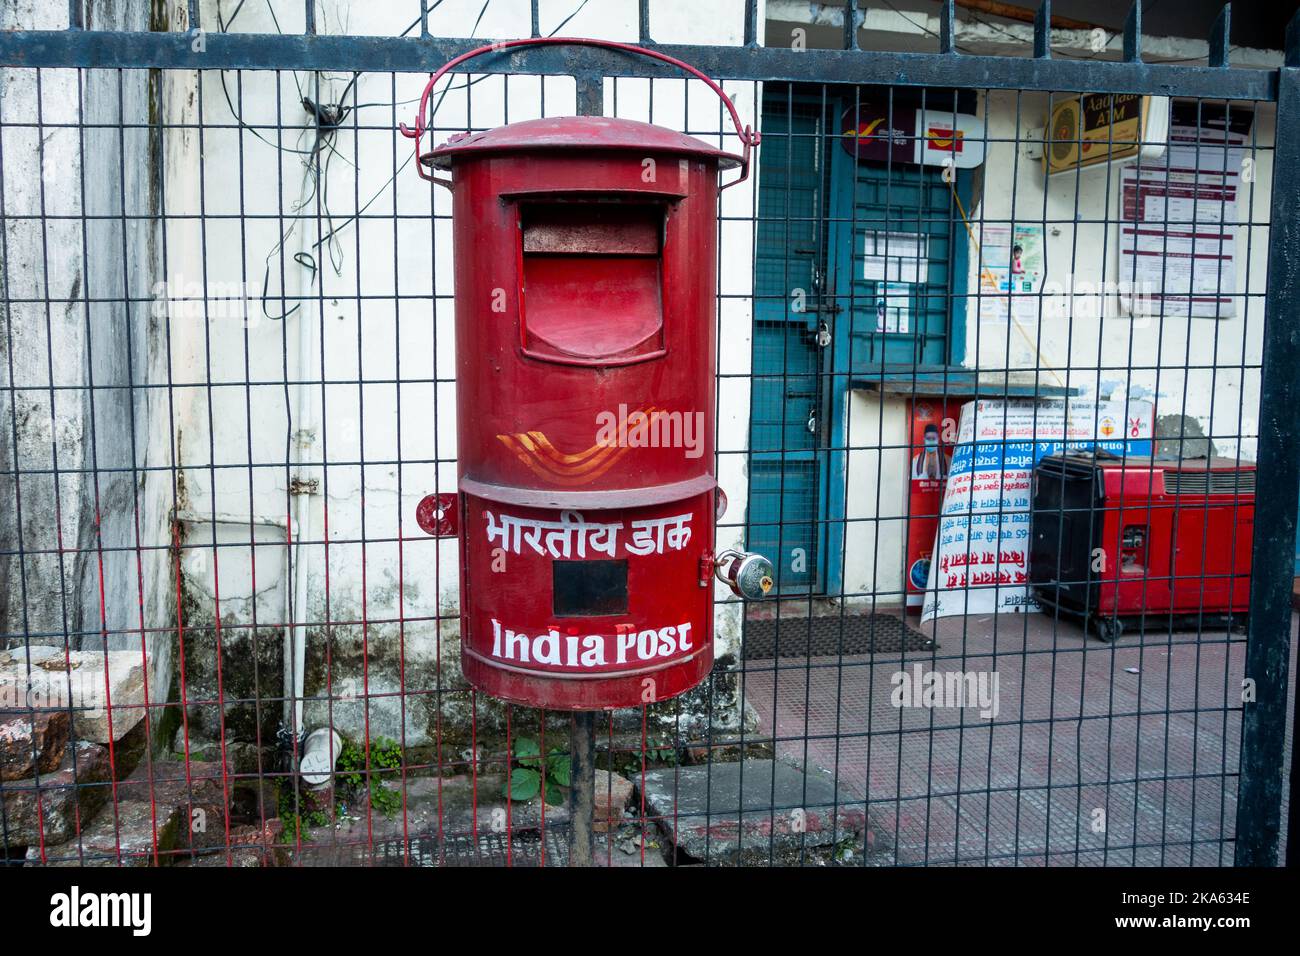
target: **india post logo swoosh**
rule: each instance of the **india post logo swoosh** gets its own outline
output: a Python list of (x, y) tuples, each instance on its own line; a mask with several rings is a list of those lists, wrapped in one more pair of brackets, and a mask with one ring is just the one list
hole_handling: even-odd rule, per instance
[(874, 119), (874, 120), (858, 129), (848, 129), (844, 131), (842, 135), (846, 137), (855, 137), (861, 140), (867, 140), (872, 138), (875, 130), (884, 122), (884, 117)]
[(941, 127), (930, 127), (927, 131), (927, 141), (931, 150), (958, 153), (962, 152), (964, 131)]
[[(599, 442), (577, 453), (565, 453), (555, 448), (543, 431), (537, 430), (496, 436), (517, 458), (537, 476), (553, 484), (564, 486), (580, 486), (590, 483), (611, 469), (631, 448), (627, 441), (627, 425), (625, 420), (619, 427), (617, 442)], [(657, 410), (652, 406), (644, 410), (646, 417)]]

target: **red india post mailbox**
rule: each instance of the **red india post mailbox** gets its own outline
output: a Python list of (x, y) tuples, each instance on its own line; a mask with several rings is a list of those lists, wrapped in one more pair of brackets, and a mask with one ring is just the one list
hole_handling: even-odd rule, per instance
[(716, 572), (739, 593), (760, 597), (772, 587), (772, 568), (761, 556), (714, 552), (714, 524), (724, 498), (715, 476), (716, 248), (719, 171), (748, 163), (748, 146), (758, 138), (746, 129), (744, 160), (678, 132), (640, 122), (602, 117), (564, 117), (521, 122), (449, 140), (420, 155), (421, 170), (449, 170), (453, 197), (458, 461), (462, 668), (471, 684), (490, 695), (533, 706), (577, 711), (635, 706), (683, 693), (707, 676), (713, 661), (713, 580)]

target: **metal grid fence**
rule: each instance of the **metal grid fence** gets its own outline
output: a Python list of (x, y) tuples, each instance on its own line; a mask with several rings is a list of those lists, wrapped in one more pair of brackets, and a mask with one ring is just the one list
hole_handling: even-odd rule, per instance
[[(1282, 847), (1292, 622), (1289, 598), (1300, 468), (1295, 417), (1297, 185), (1297, 71), (1230, 68), (1227, 9), (1214, 30), (1208, 67), (1142, 62), (1140, 3), (1122, 35), (1122, 60), (1054, 60), (1047, 2), (1024, 59), (959, 55), (954, 4), (942, 4), (935, 54), (864, 53), (852, 28), (839, 51), (761, 47), (758, 4), (741, 8), (737, 47), (659, 47), (719, 78), (763, 136), (753, 184), (719, 204), (717, 473), (733, 500), (718, 537), (771, 554), (780, 597), (757, 606), (719, 599), (718, 664), (701, 689), (660, 705), (596, 716), (595, 862), (607, 865), (1274, 864)], [(456, 550), (416, 522), (422, 497), (456, 491), (450, 201), (418, 182), (401, 133), (429, 69), (486, 41), (431, 36), (432, 4), (415, 4), (402, 36), (326, 35), (309, 0), (297, 34), (263, 26), (279, 5), (216, 4), (217, 24), (155, 6), (100, 24), (75, 1), (65, 25), (0, 34), (0, 205), (6, 360), (0, 404), (0, 663), (11, 699), (0, 701), (0, 826), (7, 863), (128, 865), (562, 864), (572, 857), (570, 718), (496, 703), (459, 677)], [(1112, 408), (1153, 406), (1139, 444), (1091, 461), (1146, 469), (1075, 530), (1121, 554), (1148, 547), (1133, 574), (1141, 616), (1120, 633), (1103, 614), (997, 613), (1025, 596), (1026, 501), (995, 499), (993, 577), (910, 578), (915, 537), (943, 570), (970, 566), (984, 514), (947, 496), (964, 456), (1012, 450), (1011, 419), (1027, 415), (1032, 432), (1071, 401), (1095, 401), (1076, 450), (1091, 451)], [(546, 49), (487, 58), (436, 94), (433, 137), (573, 111), (646, 119), (727, 146), (725, 116), (693, 82), (611, 52)], [(1043, 174), (1042, 150), (1085, 146), (1083, 133), (1050, 129), (1054, 108), (1078, 95), (1164, 97), (1191, 171), (1173, 166), (1174, 135), (1092, 138), (1088, 148), (1141, 151), (1132, 165)], [(1157, 568), (1154, 543), (1099, 539), (1107, 514), (1207, 528), (1197, 555)], [(1153, 467), (1180, 460), (1231, 482), (1220, 496), (1152, 498)], [(981, 164), (916, 164), (895, 151), (936, 147), (932, 119), (979, 118), (963, 144)], [(1098, 588), (1106, 567), (1058, 567), (1052, 582)], [(323, 741), (331, 765), (311, 787), (298, 766)], [(924, 414), (942, 435), (936, 472), (925, 472)], [(534, 4), (519, 33), (564, 35)], [(1248, 607), (1211, 615), (1248, 576)], [(899, 132), (874, 153), (865, 120)], [(944, 706), (943, 687), (970, 687), (975, 698)], [(650, 46), (651, 4), (639, 3), (641, 42)], [(1056, 548), (1076, 516), (1061, 498)], [(941, 607), (918, 618), (906, 606), (927, 596)], [(1195, 296), (1196, 268), (1214, 269)]]

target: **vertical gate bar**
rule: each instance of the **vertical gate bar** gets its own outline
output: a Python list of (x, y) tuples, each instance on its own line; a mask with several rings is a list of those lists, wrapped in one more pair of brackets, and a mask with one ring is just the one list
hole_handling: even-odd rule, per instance
[[(171, 561), (174, 573), (176, 679), (180, 716), (177, 734), (181, 736), (185, 794), (185, 845), (177, 849), (194, 859), (195, 815), (189, 728), (189, 707), (186, 671), (184, 606), (182, 598), (180, 518), (181, 473), (178, 464), (178, 435), (176, 425), (175, 380), (172, 341), (173, 328), (171, 311), (167, 309), (162, 321), (163, 353), (165, 357), (165, 384), (167, 400), (167, 463), (171, 488), (171, 516), (169, 532), (172, 544)], [(157, 204), (160, 272), (163, 277), (170, 275), (168, 246), (168, 180), (167, 151), (170, 123), (164, 95), (164, 84), (160, 82), (153, 86), (153, 105), (158, 131), (156, 157), (158, 192)], [(63, 581), (62, 532), (59, 531), (61, 586)], [(62, 514), (60, 498), (56, 492), (56, 514)], [(48, 366), (53, 387), (53, 360), (51, 354)], [(66, 601), (64, 605), (65, 645), (67, 616)], [(55, 414), (51, 389), (51, 421)], [(171, 749), (177, 751), (173, 741)]]
[(1142, 6), (1141, 0), (1134, 0), (1125, 21), (1123, 32), (1123, 61), (1128, 62), (1141, 62)]
[[(246, 314), (242, 324), (243, 386), (245, 409), (244, 425), (246, 434), (248, 503), (248, 548), (251, 592), (257, 594), (257, 506), (255, 477), (258, 460), (254, 448), (254, 395), (252, 381), (252, 363), (255, 346), (250, 343), (250, 322)], [(267, 703), (261, 682), (258, 613), (255, 600), (250, 610), (253, 681), (254, 736), (257, 749), (256, 774), (259, 790), (264, 785), (263, 768), (262, 709)], [(239, 209), (240, 288), (249, 288), (247, 260), (248, 241), (247, 192), (244, 125), (240, 125), (236, 135), (238, 163), (237, 174)], [(266, 807), (264, 801), (259, 799), (259, 844), (263, 857), (271, 851), (266, 830)], [(235, 77), (236, 102), (239, 109), (239, 115), (243, 115), (243, 71), (237, 71)], [(163, 122), (162, 113), (158, 112), (159, 123)]]
[[(1294, 318), (1300, 310), (1300, 179), (1291, 174), (1300, 162), (1300, 71), (1291, 66), (1280, 69), (1264, 320), (1257, 472), (1270, 478), (1260, 483), (1256, 501), (1257, 512), (1268, 518), (1255, 524), (1245, 677), (1255, 683), (1255, 700), (1243, 704), (1240, 780), (1237, 809), (1235, 863), (1239, 866), (1272, 866), (1277, 864), (1287, 701), (1292, 572), (1297, 510), (1297, 486), (1300, 482), (1300, 421), (1295, 412), (1300, 399), (1300, 339)], [(1294, 64), (1300, 56), (1296, 18), (1288, 30), (1287, 64)]]
[[(358, 384), (357, 389), (358, 454), (361, 495), (359, 512), (361, 600), (362, 681), (364, 706), (363, 713), (367, 791), (371, 791), (377, 768), (372, 765), (371, 751), (375, 738), (372, 733), (370, 716), (373, 697), (370, 682), (369, 664), (371, 657), (369, 611), (369, 577), (367, 543), (368, 535), (365, 501), (366, 477), (365, 402), (364, 331), (366, 324), (361, 320), (364, 313), (362, 256), (363, 208), (360, 187), (360, 152), (361, 130), (358, 111), (354, 108), (350, 114), (353, 121), (352, 133), (353, 199), (356, 221), (353, 231), (356, 265), (355, 304), (357, 315)], [(368, 798), (366, 820), (366, 860), (374, 861), (374, 800)], [(353, 103), (357, 103), (356, 88), (361, 74), (355, 74), (340, 96), (340, 103), (347, 99), (349, 89), (353, 91)], [(400, 300), (395, 295), (393, 304), (395, 322)], [(314, 0), (307, 0), (312, 12), (312, 27), (314, 31)], [(378, 786), (382, 790), (386, 785), (380, 781)], [(395, 364), (394, 377), (400, 367)], [(397, 210), (394, 196), (394, 215)], [(402, 723), (402, 737), (406, 733)]]
[(649, 45), (653, 42), (650, 33), (650, 5), (649, 0), (639, 0), (638, 7), (639, 35), (639, 43), (644, 46)]
[[(1286, 867), (1294, 867), (1300, 864), (1300, 853), (1296, 849), (1297, 842), (1294, 836), (1300, 826), (1300, 812), (1297, 808), (1297, 770), (1293, 752), (1291, 760), (1291, 773), (1289, 785), (1288, 833), (1287, 852), (1285, 861)], [(1300, 708), (1295, 708), (1293, 712), (1292, 720), (1293, 742), (1296, 731), (1300, 731)]]
[(955, 36), (956, 32), (955, 7), (954, 0), (943, 0), (940, 6), (939, 14), (940, 20), (940, 53), (948, 55), (957, 53)]
[(583, 116), (603, 116), (603, 78), (600, 74), (584, 73), (576, 77), (576, 103), (578, 115)]
[[(1244, 261), (1250, 262), (1255, 252), (1259, 224), (1267, 226), (1267, 221), (1260, 223), (1256, 221), (1256, 195), (1259, 188), (1259, 177), (1252, 177), (1247, 194), (1246, 204), (1248, 227)], [(1224, 866), (1225, 846), (1235, 835), (1229, 836), (1228, 809), (1223, 792), (1226, 788), (1222, 782), (1219, 801), (1217, 853), (1215, 865)], [(1258, 318), (1258, 309), (1252, 310), (1253, 302), (1264, 297), (1258, 290), (1252, 291), (1250, 271), (1247, 271), (1244, 292), (1242, 343), (1250, 341), (1251, 320)], [(1224, 666), (1221, 692), (1225, 705), (1221, 710), (1219, 732), (1223, 740), (1229, 740), (1229, 715), (1237, 709), (1228, 707), (1231, 682), (1230, 667)], [(1257, 159), (1261, 148), (1259, 144), (1259, 123), (1257, 119), (1251, 124), (1250, 155)], [(1233, 771), (1229, 770), (1228, 751), (1226, 747), (1220, 749), (1219, 777), (1224, 783)], [(1240, 364), (1233, 370), (1239, 373), (1239, 382), (1246, 379), (1248, 358), (1244, 346), (1240, 353)], [(1244, 430), (1246, 403), (1239, 400), (1236, 432), (1239, 437)], [(1234, 551), (1229, 567), (1236, 567), (1238, 543), (1234, 543)], [(1242, 451), (1238, 440), (1237, 461), (1243, 459)], [(1225, 664), (1230, 662), (1225, 653)]]
[(758, 47), (758, 19), (757, 0), (747, 0), (744, 17), (744, 47)]
[(845, 0), (843, 16), (844, 16), (844, 49), (849, 50), (856, 50), (860, 49), (857, 37), (857, 27), (858, 17), (857, 0)]
[[(70, 660), (71, 640), (69, 629), (68, 591), (62, 516), (64, 509), (60, 487), (60, 461), (57, 440), (50, 444), (53, 474), (54, 512), (62, 635), (65, 662)], [(46, 366), (49, 377), (49, 402), (51, 435), (57, 434), (56, 385), (51, 289), (49, 271), (46, 267), (42, 272), (42, 292), (44, 299)], [(42, 84), (42, 72), (38, 69), (36, 73), (36, 115), (38, 134), (38, 155), (41, 169), (45, 169), (47, 133), (45, 129)], [(47, 223), (47, 183), (45, 177), (40, 177), (38, 196), (41, 221), (41, 261), (48, 264), (50, 257), (49, 229)], [(77, 863), (83, 866), (85, 849), (81, 838), (80, 807), (74, 815), (77, 838)], [(6, 320), (10, 309), (7, 255), (4, 265), (0, 265), (0, 276), (4, 277)], [(78, 778), (78, 765), (76, 737), (74, 733), (70, 739), (74, 780)], [(67, 708), (69, 724), (75, 718), (70, 694)], [(4, 209), (4, 189), (0, 183), (0, 212)], [(3, 179), (3, 157), (0, 149), (0, 179)], [(4, 828), (4, 814), (0, 812), (0, 834)], [(7, 238), (0, 238), (0, 248), (7, 248)], [(6, 337), (11, 334), (10, 322), (6, 322)], [(12, 344), (7, 342), (9, 355), (12, 363)], [(9, 376), (10, 386), (14, 383), (12, 367)], [(42, 851), (40, 863), (46, 863), (46, 857)], [(15, 473), (15, 491), (19, 478)], [(39, 773), (35, 777), (39, 785)]]
[(1218, 16), (1212, 29), (1209, 44), (1209, 54), (1208, 65), (1215, 68), (1228, 68), (1230, 58), (1231, 3), (1225, 3)]
[[(211, 552), (213, 622), (210, 631), (215, 649), (216, 707), (218, 715), (219, 762), (222, 791), (225, 860), (227, 868), (234, 866), (231, 839), (232, 820), (225, 690), (221, 601), (217, 500), (214, 495), (210, 504), (211, 544), (198, 545)], [(197, 171), (199, 280), (204, 293), (210, 288), (209, 217), (207, 198), (208, 169), (205, 145), (211, 138), (205, 112), (204, 87), (200, 73), (195, 89), (198, 158)], [(206, 411), (205, 418), (208, 456), (206, 468), (208, 487), (216, 489), (217, 485), (216, 424), (212, 351), (213, 331), (205, 322), (202, 337), (203, 357), (202, 406)]]
[(118, 187), (120, 193), (123, 308), (126, 344), (127, 423), (129, 431), (129, 454), (132, 483), (131, 498), (132, 535), (130, 548), (135, 552), (136, 589), (141, 661), (145, 745), (143, 759), (149, 795), (152, 865), (159, 865), (157, 801), (154, 786), (153, 749), (153, 718), (151, 714), (145, 592), (139, 494), (143, 478), (136, 447), (137, 423), (134, 349), (132, 327), (135, 316), (132, 311), (130, 237), (130, 222), (127, 211), (126, 148), (126, 123), (123, 73), (117, 74), (117, 145), (119, 158)]
[[(5, 542), (5, 550), (12, 550), (18, 558), (17, 590), (20, 603), (22, 646), (26, 655), (31, 653), (31, 630), (22, 505), (22, 482), (18, 403), (20, 394), (16, 386), (15, 365), (13, 297), (10, 271), (9, 228), (0, 230), (0, 316), (3, 320), (9, 415), (9, 427), (13, 466), (13, 507), (15, 542)], [(10, 800), (0, 781), (0, 862), (10, 866)], [(3, 146), (4, 122), (0, 115), (0, 219), (8, 224)], [(33, 731), (33, 767), (37, 810), (41, 811), (41, 773), (36, 754), (36, 735)], [(38, 155), (44, 169), (45, 136), (43, 118), (38, 109)], [(42, 273), (48, 275), (48, 258), (45, 254), (46, 223), (42, 220)], [(39, 836), (39, 859), (43, 865), (47, 859), (43, 824)], [(22, 700), (28, 713), (28, 719), (34, 722), (35, 716), (30, 700)], [(81, 829), (78, 800), (76, 825), (79, 849)], [(70, 748), (75, 755), (77, 742), (74, 735)], [(44, 203), (44, 184), (42, 179), (40, 200)], [(11, 507), (6, 494), (5, 508)], [(39, 72), (37, 84), (39, 105)], [(7, 580), (6, 589), (13, 587)], [(18, 853), (13, 862), (22, 858)]]
[(1051, 0), (1042, 0), (1034, 18), (1034, 57), (1041, 59), (1051, 59)]
[[(82, 245), (83, 280), (86, 291), (85, 333), (87, 421), (90, 433), (90, 463), (94, 513), (94, 547), (98, 593), (98, 633), (101, 644), (107, 652), (110, 631), (105, 581), (104, 534), (102, 516), (104, 512), (101, 482), (99, 422), (103, 418), (96, 415), (96, 400), (97, 388), (102, 393), (103, 386), (97, 386), (94, 371), (99, 367), (94, 358), (94, 315), (90, 264), (89, 239), (84, 228), (81, 233)], [(118, 761), (113, 724), (113, 705), (106, 652), (103, 664), (104, 702), (109, 740), (107, 744), (111, 787), (110, 794), (113, 813), (113, 847), (116, 865), (121, 863), (121, 834), (120, 802), (118, 794)], [(93, 74), (88, 71), (78, 91), (78, 125), (84, 130), (86, 126), (87, 106)], [(78, 169), (82, 217), (86, 217), (88, 191), (86, 165), (83, 160)], [(79, 153), (84, 159), (86, 138), (83, 131), (79, 143)], [(113, 304), (100, 299), (102, 304)]]
[[(304, 626), (298, 634), (306, 655), (311, 625), (319, 627), (324, 637), (324, 691), (327, 727), (335, 726), (336, 677), (333, 654), (337, 643), (333, 623), (333, 584), (330, 549), (329, 466), (329, 422), (330, 395), (326, 348), (325, 295), (325, 269), (319, 268), (314, 272), (317, 318), (309, 348), (302, 355), (299, 374), (302, 381), (320, 385), (319, 405), (300, 420), (298, 428), (318, 428), (318, 434), (305, 440), (312, 446), (306, 461), (320, 461), (321, 535), (324, 597), (322, 622), (312, 622), (306, 599), (301, 610)], [(324, 193), (328, 182), (328, 174), (319, 152), (308, 160), (315, 181), (322, 184), (311, 201), (319, 254), (328, 258), (332, 223), (327, 227)], [(294, 710), (293, 737), (297, 753), (293, 768), (294, 787), (301, 791), (302, 779), (299, 772), (302, 756), (301, 741), (305, 741), (306, 661), (304, 657), (293, 688)], [(318, 381), (312, 382), (307, 373), (307, 362), (313, 347), (319, 352)], [(311, 79), (311, 97), (318, 104), (323, 102), (321, 73), (313, 72)], [(368, 733), (363, 742), (367, 792), (369, 787), (370, 751)], [(303, 593), (310, 594), (308, 552), (300, 561), (300, 568), (306, 580)], [(315, 535), (313, 518), (310, 535), (300, 528), (300, 541), (306, 540), (310, 549)], [(330, 791), (328, 814), (337, 815), (337, 793)], [(330, 830), (330, 848), (336, 852), (339, 833)], [(311, 516), (311, 500), (305, 497), (304, 512)], [(299, 463), (300, 478), (309, 473)], [(320, 449), (319, 460), (315, 453), (317, 437)], [(320, 141), (320, 129), (318, 124), (316, 142)]]
[[(406, 655), (405, 556), (406, 546), (403, 508), (399, 507), (397, 515), (398, 645), (399, 655), (399, 713), (401, 732), (400, 742), (403, 756), (400, 769), (402, 805), (402, 865), (411, 866), (411, 836), (410, 829), (408, 768), (411, 762), (407, 731), (409, 689)], [(401, 231), (399, 227), (398, 208), (395, 198), (392, 226), (393, 257), (394, 327), (395, 428), (397, 500), (403, 501), (402, 425), (401, 302)], [(389, 73), (389, 93), (392, 103), (390, 121), (394, 133), (391, 137), (391, 163), (395, 180), (400, 170), (399, 157), (397, 73)], [(357, 229), (359, 235), (361, 223), (358, 218)], [(436, 379), (436, 366), (433, 370)]]

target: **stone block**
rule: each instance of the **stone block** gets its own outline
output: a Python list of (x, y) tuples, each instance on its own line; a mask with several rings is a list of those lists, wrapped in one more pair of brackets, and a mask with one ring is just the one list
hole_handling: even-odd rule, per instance
[(805, 773), (785, 763), (768, 760), (746, 760), (742, 762), (659, 769), (644, 774), (646, 813), (687, 858), (712, 864), (733, 865), (768, 862), (769, 856), (779, 862), (794, 862), (810, 850), (831, 851), (840, 841), (857, 840), (867, 824), (862, 802), (837, 791), (829, 774)]
[[(158, 862), (165, 864), (170, 860), (183, 832), (184, 817), (175, 806), (135, 800), (120, 801), (116, 804), (108, 803), (80, 836), (60, 845), (45, 847), (44, 866), (147, 866), (155, 864), (155, 846)], [(28, 846), (28, 864), (42, 865), (40, 848)]]
[(107, 749), (101, 745), (83, 741), (67, 749), (58, 769), (50, 773), (3, 784), (3, 817), (0, 821), (0, 835), (6, 845), (35, 847), (38, 853), (42, 842), (47, 846), (61, 844), (75, 838), (79, 826), (83, 831), (91, 824), (95, 814), (111, 797), (110, 769)]
[(633, 790), (633, 783), (620, 775), (597, 769), (594, 773), (594, 799), (593, 830), (598, 833), (617, 828), (623, 819), (624, 810), (632, 796)]
[(31, 713), (0, 711), (0, 781), (12, 781), (32, 776), (35, 772), (52, 773), (57, 769), (63, 757), (68, 742), (71, 723), (67, 711), (40, 711)]
[(72, 735), (75, 739), (103, 744), (122, 739), (145, 717), (144, 681), (145, 675), (141, 654), (137, 651), (73, 651), (49, 645), (33, 645), (28, 648), (14, 648), (0, 652), (0, 708), (73, 711)]

